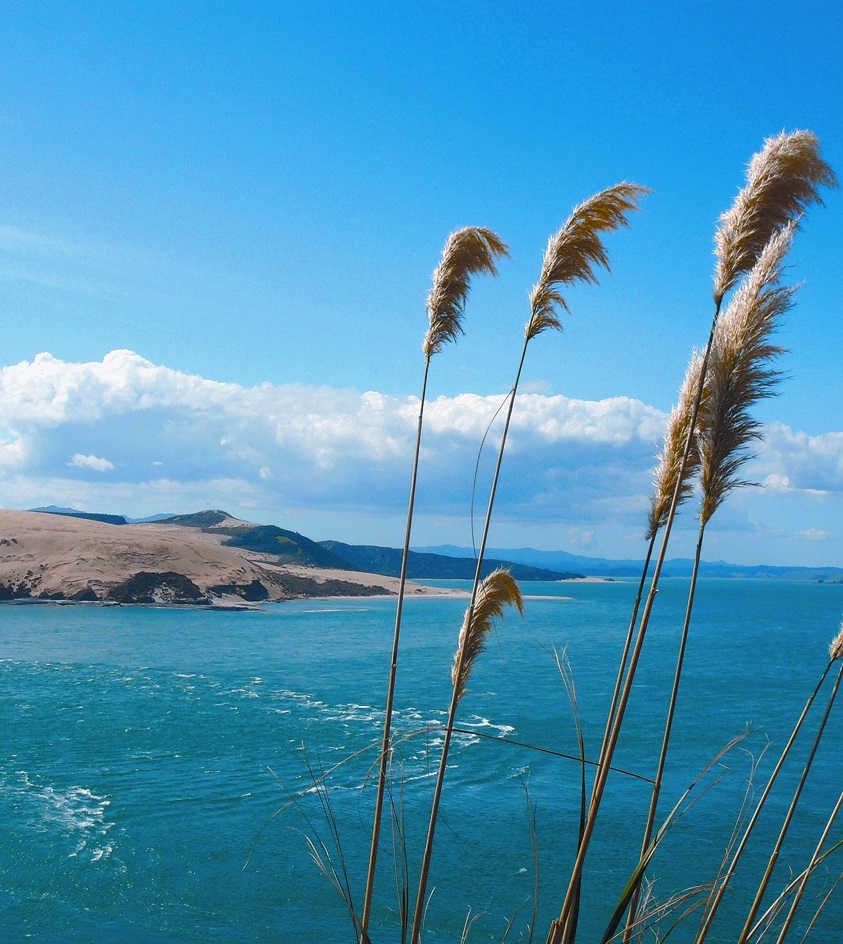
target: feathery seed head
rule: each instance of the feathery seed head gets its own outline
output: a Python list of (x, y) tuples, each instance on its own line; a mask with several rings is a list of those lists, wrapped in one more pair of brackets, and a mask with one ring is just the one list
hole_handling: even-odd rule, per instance
[(691, 495), (694, 477), (699, 470), (700, 458), (696, 434), (691, 428), (694, 405), (700, 381), (703, 359), (701, 354), (694, 349), (692, 357), (680, 390), (678, 401), (670, 415), (662, 449), (658, 457), (658, 464), (654, 473), (654, 490), (651, 501), (646, 540), (650, 540), (667, 521), (682, 463), (688, 435), (692, 435), (691, 445), (677, 501), (682, 504)]
[(452, 671), (452, 682), (457, 692), (457, 700), (461, 699), (466, 691), (466, 687), (474, 663), (479, 655), (485, 648), (485, 639), (492, 627), (492, 619), (503, 616), (504, 607), (514, 605), (523, 616), (523, 599), (518, 585), (507, 570), (497, 569), (487, 576), (482, 582), (478, 590), (473, 608), (467, 609), (460, 633)]
[(446, 342), (455, 340), (463, 331), (461, 321), (470, 285), (470, 276), (479, 273), (497, 274), (495, 262), (498, 257), (508, 256), (508, 247), (492, 230), (481, 227), (465, 227), (451, 234), (445, 244), (439, 266), (434, 270), (431, 289), (427, 301), (429, 325), (423, 344), (423, 350), (427, 359), (439, 351)]
[(749, 413), (750, 406), (771, 393), (780, 376), (770, 363), (783, 353), (782, 348), (771, 343), (770, 338), (780, 319), (791, 308), (796, 288), (776, 285), (781, 276), (783, 258), (790, 246), (795, 229), (795, 222), (790, 222), (769, 240), (753, 268), (743, 279), (716, 325), (706, 380), (706, 392), (699, 415), (697, 433), (700, 452), (703, 501), (700, 516), (704, 525), (732, 490), (748, 483), (738, 479), (737, 473), (748, 457), (748, 443), (760, 437), (760, 425)]
[(549, 239), (544, 258), (539, 280), (530, 293), (531, 317), (524, 332), (528, 341), (547, 328), (563, 329), (555, 309), (569, 309), (557, 286), (578, 282), (597, 283), (594, 265), (609, 269), (608, 255), (600, 237), (602, 232), (628, 225), (627, 214), (637, 209), (640, 198), (651, 191), (647, 188), (633, 183), (623, 182), (600, 192), (577, 206), (561, 229)]
[(737, 196), (731, 208), (722, 215), (715, 236), (715, 253), (717, 258), (714, 281), (714, 301), (719, 304), (725, 293), (735, 285), (742, 274), (750, 270), (773, 233), (789, 221), (797, 221), (811, 203), (823, 203), (818, 193), (821, 186), (837, 187), (837, 179), (832, 169), (820, 156), (820, 148), (818, 138), (810, 131), (793, 131), (767, 139), (762, 149), (751, 159), (747, 171), (747, 183)]
[(843, 623), (842, 621), (840, 629), (832, 641), (829, 648), (829, 658), (834, 661), (843, 659)]

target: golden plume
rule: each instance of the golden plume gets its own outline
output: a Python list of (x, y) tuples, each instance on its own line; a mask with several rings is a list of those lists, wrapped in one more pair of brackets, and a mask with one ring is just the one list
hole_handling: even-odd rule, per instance
[(692, 432), (692, 439), (678, 498), (679, 503), (684, 502), (691, 494), (693, 487), (692, 480), (699, 470), (700, 458), (696, 436), (691, 430), (696, 395), (698, 390), (703, 360), (702, 355), (695, 350), (680, 389), (678, 401), (669, 418), (663, 446), (658, 458), (658, 464), (654, 473), (654, 488), (645, 539), (649, 541), (666, 522), (682, 465), (688, 434)]
[(623, 182), (600, 192), (577, 206), (561, 229), (549, 239), (544, 258), (539, 280), (530, 292), (531, 318), (526, 327), (526, 339), (530, 340), (546, 328), (563, 329), (555, 311), (556, 305), (568, 312), (567, 302), (557, 288), (560, 284), (569, 285), (578, 280), (593, 283), (598, 282), (592, 266), (609, 267), (608, 256), (600, 238), (601, 232), (628, 225), (626, 213), (639, 209), (637, 202), (649, 189), (633, 183)]
[(843, 623), (841, 623), (840, 629), (835, 637), (832, 641), (829, 647), (829, 658), (833, 661), (843, 659)]
[(746, 450), (749, 443), (760, 436), (760, 424), (749, 415), (749, 408), (761, 398), (769, 394), (779, 377), (779, 372), (771, 368), (770, 362), (784, 351), (768, 340), (780, 317), (791, 308), (795, 288), (776, 286), (781, 277), (783, 259), (790, 247), (796, 227), (795, 222), (791, 222), (773, 235), (754, 266), (742, 281), (716, 326), (706, 381), (706, 392), (699, 415), (698, 432), (703, 500), (700, 516), (705, 525), (730, 491), (746, 483), (737, 478), (738, 471), (749, 456)]
[(452, 682), (456, 690), (456, 700), (459, 701), (466, 692), (466, 686), (474, 663), (479, 655), (485, 648), (485, 639), (492, 627), (492, 620), (497, 617), (502, 617), (505, 605), (514, 605), (523, 616), (523, 601), (519, 587), (508, 571), (501, 569), (497, 569), (488, 575), (482, 582), (478, 590), (473, 609), (471, 607), (467, 610), (459, 636), (458, 646), (452, 670)]
[(455, 340), (463, 331), (461, 321), (470, 285), (470, 275), (480, 273), (497, 274), (495, 262), (497, 257), (508, 256), (508, 247), (492, 230), (481, 227), (465, 227), (451, 234), (445, 244), (439, 266), (434, 270), (431, 289), (427, 301), (427, 311), (430, 324), (423, 343), (423, 350), (427, 359), (440, 350), (444, 343)]
[(747, 170), (747, 184), (738, 194), (732, 207), (722, 215), (715, 237), (715, 251), (717, 258), (714, 280), (714, 301), (719, 304), (725, 293), (735, 285), (742, 274), (750, 270), (764, 247), (776, 231), (789, 221), (797, 219), (811, 203), (823, 203), (817, 191), (821, 185), (833, 187), (838, 183), (832, 168), (820, 157), (819, 141), (812, 132), (799, 130), (767, 139), (762, 149), (752, 157)]

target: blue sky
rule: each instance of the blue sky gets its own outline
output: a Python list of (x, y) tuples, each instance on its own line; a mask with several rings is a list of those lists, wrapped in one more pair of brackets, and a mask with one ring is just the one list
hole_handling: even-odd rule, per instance
[[(567, 549), (606, 556), (637, 556), (654, 450), (692, 348), (705, 342), (711, 311), (712, 236), (718, 215), (732, 202), (750, 155), (781, 129), (810, 128), (820, 137), (825, 158), (843, 175), (843, 131), (839, 115), (843, 10), (834, 3), (629, 3), (4, 3), (0, 9), (0, 308), (4, 315), (0, 409), (0, 506), (27, 507), (48, 502), (136, 515), (213, 506), (322, 538), (400, 544), (429, 277), (449, 231), (469, 223), (492, 227), (509, 243), (513, 258), (471, 290), (464, 338), (436, 358), (429, 392), (438, 405), (422, 475), (417, 543), (468, 543), (467, 498), (479, 438), (512, 378), (527, 314), (526, 293), (536, 279), (547, 239), (580, 200), (621, 179), (653, 188), (629, 229), (607, 238), (613, 269), (599, 284), (571, 290), (564, 334), (539, 337), (528, 354), (521, 416), (505, 471), (493, 544)], [(766, 487), (737, 494), (711, 523), (706, 555), (740, 562), (842, 564), (843, 498), (841, 192), (811, 210), (791, 256), (793, 281), (804, 283), (779, 340), (789, 349), (780, 394), (757, 410), (769, 430), (749, 474)], [(694, 515), (687, 511), (675, 552), (690, 548)]]

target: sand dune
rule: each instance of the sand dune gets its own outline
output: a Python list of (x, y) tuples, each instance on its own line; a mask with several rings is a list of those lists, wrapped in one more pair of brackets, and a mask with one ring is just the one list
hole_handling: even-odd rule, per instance
[[(53, 514), (0, 510), (0, 599), (46, 599), (227, 605), (318, 596), (391, 594), (397, 591), (398, 579), (356, 572), (312, 568), (299, 564), (279, 564), (273, 556), (223, 545), (226, 536), (197, 529), (157, 523), (117, 525)], [(445, 592), (413, 585), (409, 589), (412, 594), (437, 594)]]

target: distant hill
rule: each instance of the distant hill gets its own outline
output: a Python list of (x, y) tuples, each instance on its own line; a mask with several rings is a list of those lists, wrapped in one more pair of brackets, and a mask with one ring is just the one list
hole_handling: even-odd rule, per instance
[(128, 523), (127, 519), (123, 516), (99, 513), (88, 513), (69, 508), (62, 508), (55, 506), (47, 506), (29, 510), (33, 512), (57, 515), (82, 519), (117, 525), (124, 525)]
[[(400, 576), (402, 550), (376, 546), (351, 545), (333, 541), (325, 541), (320, 544), (335, 555), (347, 561), (361, 571), (391, 576)], [(440, 554), (409, 551), (407, 575), (410, 579), (473, 579), (475, 572), (475, 561), (464, 556), (457, 557)], [(516, 563), (508, 559), (486, 558), (482, 570), (482, 576), (486, 575), (498, 567), (507, 567), (514, 578), (524, 581), (552, 581), (577, 578), (584, 575), (566, 570), (562, 571)]]
[(323, 546), (296, 532), (286, 530), (273, 525), (258, 525), (240, 521), (220, 510), (207, 510), (194, 514), (173, 516), (156, 522), (161, 525), (174, 525), (197, 528), (204, 531), (227, 535), (224, 545), (276, 556), (279, 563), (293, 563), (332, 569), (355, 570), (360, 568), (334, 554)]
[[(617, 560), (576, 555), (563, 551), (543, 551), (530, 548), (512, 549), (489, 549), (487, 553), (496, 557), (505, 556), (510, 560), (534, 566), (563, 569), (568, 568), (580, 570), (590, 576), (623, 578), (640, 576), (643, 560)], [(703, 561), (699, 575), (709, 577), (738, 578), (797, 579), (830, 582), (843, 582), (843, 568), (831, 567), (798, 567), (759, 565), (752, 566), (730, 564), (722, 561), (712, 562)], [(665, 577), (686, 577), (691, 575), (693, 564), (692, 559), (676, 558), (665, 562), (663, 572)], [(443, 545), (417, 548), (422, 553), (444, 554), (454, 557), (474, 557), (473, 549), (451, 545)]]
[(72, 508), (50, 505), (50, 506), (28, 509), (33, 512), (68, 516), (88, 520), (99, 521), (116, 525), (154, 522), (174, 517), (170, 514), (158, 514), (141, 518), (132, 518), (127, 516), (84, 512)]

